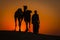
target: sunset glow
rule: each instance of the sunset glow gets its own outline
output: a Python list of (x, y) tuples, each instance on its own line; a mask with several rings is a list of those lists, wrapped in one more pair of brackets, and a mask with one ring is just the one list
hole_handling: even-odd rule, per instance
[[(33, 0), (29, 1), (25, 0), (27, 1), (20, 0), (22, 1), (18, 0), (8, 0), (10, 1), (6, 0), (7, 1), (3, 0), (5, 1), (0, 1), (0, 11), (1, 9), (0, 16), (0, 30), (6, 30), (13, 31), (15, 27), (15, 26), (14, 22), (15, 24), (14, 20), (14, 16), (15, 12), (18, 8), (22, 8), (23, 11), (23, 5), (27, 5), (29, 10), (32, 10), (31, 16), (32, 15), (34, 14), (34, 10), (38, 10), (37, 11), (39, 15), (40, 22), (39, 33), (43, 34), (56, 35), (60, 35), (60, 27), (58, 23), (59, 22), (58, 17), (58, 16), (55, 5), (53, 5), (53, 3), (46, 2), (45, 4), (45, 1), (35, 1)], [(21, 27), (21, 31), (25, 31), (26, 27), (25, 29), (26, 26), (24, 21), (23, 19)], [(32, 28), (33, 30), (33, 25), (31, 23), (30, 27), (31, 26), (29, 30), (29, 32), (33, 32)], [(18, 25), (16, 30), (17, 32), (18, 30)]]

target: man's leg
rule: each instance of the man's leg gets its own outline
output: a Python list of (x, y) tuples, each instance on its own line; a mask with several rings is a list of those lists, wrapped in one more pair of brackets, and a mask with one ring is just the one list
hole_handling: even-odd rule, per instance
[(33, 32), (35, 35), (35, 24), (33, 24)]
[(39, 24), (35, 24), (35, 33), (38, 34), (39, 26)]
[(36, 24), (33, 24), (33, 33), (36, 34), (37, 34), (37, 29), (38, 31), (37, 27), (38, 28)]

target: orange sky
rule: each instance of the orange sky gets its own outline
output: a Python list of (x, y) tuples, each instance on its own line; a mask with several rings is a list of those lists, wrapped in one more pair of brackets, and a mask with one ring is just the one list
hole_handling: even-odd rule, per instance
[[(9, 0), (3, 0), (5, 1), (1, 0), (0, 3), (0, 30), (14, 30), (14, 15), (15, 11), (19, 8), (22, 8), (23, 10), (23, 5), (27, 5), (28, 7), (28, 9), (32, 10), (32, 16), (34, 12), (34, 10), (37, 10), (39, 15), (40, 23), (39, 33), (43, 34), (54, 35), (60, 35), (60, 26), (59, 23), (60, 23), (59, 19), (60, 21), (58, 13), (60, 12), (56, 11), (59, 9), (58, 5), (59, 7), (58, 1), (56, 4), (54, 0), (54, 2), (52, 1), (48, 1), (44, 0), (40, 1), (42, 0), (34, 0), (36, 1), (32, 0), (31, 1), (29, 0), (24, 0), (26, 1), (22, 0), (11, 0), (7, 1)], [(23, 28), (20, 30), (24, 31), (25, 29), (25, 24), (23, 20), (22, 24), (21, 28)], [(17, 29), (18, 31), (18, 26)], [(33, 28), (30, 28), (30, 30), (31, 29)], [(32, 23), (31, 26), (32, 27)], [(33, 30), (31, 30), (31, 31), (32, 31)]]

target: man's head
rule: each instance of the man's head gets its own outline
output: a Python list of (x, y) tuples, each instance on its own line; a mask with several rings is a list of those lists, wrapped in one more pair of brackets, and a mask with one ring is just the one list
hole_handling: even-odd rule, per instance
[(36, 13), (34, 14), (37, 14), (37, 10), (33, 11)]

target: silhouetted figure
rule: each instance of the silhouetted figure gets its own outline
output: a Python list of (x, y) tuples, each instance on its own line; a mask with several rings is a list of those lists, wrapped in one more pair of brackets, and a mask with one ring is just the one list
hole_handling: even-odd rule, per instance
[(30, 18), (32, 10), (31, 12), (31, 10), (27, 10), (27, 6), (24, 6), (24, 20), (26, 24), (26, 33), (28, 30), (28, 23), (30, 28)]
[(39, 27), (39, 17), (36, 10), (35, 11), (34, 10), (35, 14), (33, 14), (32, 18), (33, 30), (33, 31), (35, 34), (38, 33)]
[(16, 11), (14, 16), (15, 20), (15, 30), (16, 32), (17, 20), (18, 20), (19, 31), (21, 31), (21, 27), (20, 29), (21, 25), (21, 23), (23, 19), (23, 13), (21, 8), (17, 8), (19, 9)]

